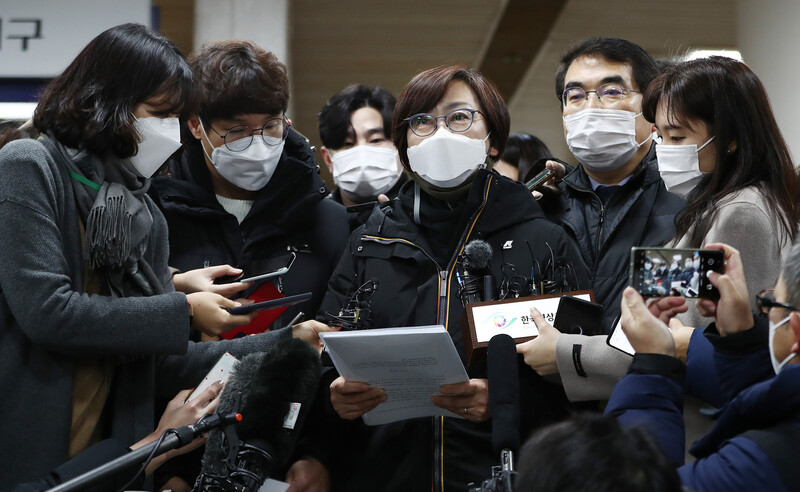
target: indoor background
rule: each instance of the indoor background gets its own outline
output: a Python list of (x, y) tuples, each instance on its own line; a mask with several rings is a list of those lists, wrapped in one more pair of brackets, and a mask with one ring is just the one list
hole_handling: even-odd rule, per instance
[(292, 93), (289, 113), (295, 128), (319, 147), (316, 116), (328, 98), (350, 83), (380, 85), (397, 94), (414, 74), (440, 64), (461, 64), (479, 68), (499, 86), (509, 106), (513, 132), (527, 132), (542, 138), (558, 158), (573, 160), (564, 142), (559, 105), (554, 92), (554, 74), (560, 55), (571, 42), (587, 36), (623, 37), (640, 45), (657, 58), (681, 57), (696, 50), (737, 50), (767, 86), (778, 121), (796, 159), (800, 154), (800, 114), (796, 88), (800, 73), (796, 48), (800, 43), (800, 2), (789, 0), (617, 0), (613, 2), (589, 0), (152, 0), (0, 0), (0, 102), (33, 102), (41, 85), (63, 68), (92, 37), (108, 27), (127, 21), (144, 22), (175, 41), (186, 54), (210, 40), (247, 38), (272, 51), (289, 66)]

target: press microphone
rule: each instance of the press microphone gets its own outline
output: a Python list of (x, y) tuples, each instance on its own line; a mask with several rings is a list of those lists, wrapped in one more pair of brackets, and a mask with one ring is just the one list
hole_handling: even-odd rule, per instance
[[(459, 289), (458, 293), (463, 305), (493, 298), (495, 289), (491, 285), (494, 279), (492, 275), (486, 275), (488, 271), (488, 265), (493, 253), (492, 247), (484, 240), (473, 240), (466, 244), (457, 264), (457, 277), (459, 284)], [(486, 276), (491, 278), (488, 286), (484, 285)]]
[(516, 347), (513, 339), (508, 334), (498, 334), (491, 338), (488, 345), (487, 362), (489, 394), (489, 404), (492, 415), (492, 448), (500, 457), (500, 466), (494, 466), (492, 478), (486, 480), (478, 487), (470, 485), (469, 492), (512, 492), (512, 478), (515, 473), (513, 460), (520, 447), (519, 428), (520, 413), (519, 400), (519, 384)]
[(317, 351), (301, 339), (290, 339), (275, 345), (270, 351), (247, 355), (238, 362), (219, 399), (217, 414), (241, 413), (243, 419), (237, 425), (209, 432), (200, 475), (195, 484), (194, 491), (211, 492), (233, 491), (240, 492), (255, 492), (272, 473), (288, 461), (314, 397), (320, 374), (320, 363)]

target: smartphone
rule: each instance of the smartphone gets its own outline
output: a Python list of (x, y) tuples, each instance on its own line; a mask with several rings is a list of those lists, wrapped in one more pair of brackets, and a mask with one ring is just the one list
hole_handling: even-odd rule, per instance
[(633, 356), (636, 352), (621, 327), (621, 317), (618, 317), (614, 323), (613, 327), (607, 338), (607, 343), (608, 345), (629, 355)]
[(234, 366), (239, 360), (229, 353), (225, 352), (196, 388), (188, 397), (186, 400), (187, 402), (191, 400), (206, 389), (212, 384), (217, 381), (227, 382), (232, 372)]
[(312, 296), (311, 292), (304, 293), (256, 303), (229, 308), (225, 309), (231, 314), (237, 315), (240, 314), (248, 314), (254, 312), (272, 309), (280, 307), (293, 305), (310, 300)]
[(529, 191), (535, 191), (543, 185), (554, 176), (554, 172), (549, 169), (544, 169), (525, 184)]
[(594, 335), (602, 333), (602, 325), (601, 321), (604, 310), (603, 306), (599, 304), (575, 297), (565, 295), (561, 297), (553, 324), (560, 332), (569, 334)]
[(724, 273), (724, 258), (722, 250), (700, 249), (650, 248), (637, 247), (632, 249), (630, 262), (629, 283), (642, 295), (646, 297), (681, 296), (689, 298), (719, 299), (719, 291), (708, 281), (708, 273), (712, 271), (719, 273)]
[(371, 210), (380, 202), (376, 201), (367, 202), (346, 207), (346, 211), (349, 213), (353, 213), (357, 214), (362, 212), (366, 210)]
[[(296, 253), (292, 252), (287, 254), (261, 262), (255, 262), (249, 267), (245, 269), (245, 275), (236, 281), (245, 283), (254, 282), (282, 275), (289, 271), (296, 257)], [(261, 272), (259, 273), (251, 274), (247, 272)]]

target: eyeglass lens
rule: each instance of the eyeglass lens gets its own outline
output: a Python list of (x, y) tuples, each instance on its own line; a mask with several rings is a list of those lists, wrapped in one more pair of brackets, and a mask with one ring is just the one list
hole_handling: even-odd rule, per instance
[(259, 134), (266, 144), (272, 146), (278, 145), (285, 139), (288, 128), (288, 124), (284, 118), (273, 118), (268, 121), (261, 130), (253, 130), (247, 126), (239, 126), (229, 129), (224, 136), (224, 143), (227, 148), (232, 151), (241, 151), (249, 147), (255, 135)]
[(421, 114), (413, 116), (409, 121), (409, 125), (412, 131), (418, 136), (427, 136), (435, 132), (439, 118), (445, 118), (445, 124), (452, 132), (466, 132), (471, 126), (474, 119), (474, 114), (477, 110), (458, 109), (442, 116), (436, 116), (429, 114)]
[(601, 86), (595, 91), (586, 91), (582, 88), (578, 87), (572, 87), (565, 90), (562, 96), (562, 100), (565, 107), (571, 109), (581, 109), (587, 104), (588, 98), (588, 93), (595, 93), (601, 106), (608, 108), (616, 106), (620, 103), (625, 96), (625, 92), (631, 92), (616, 84), (606, 84)]

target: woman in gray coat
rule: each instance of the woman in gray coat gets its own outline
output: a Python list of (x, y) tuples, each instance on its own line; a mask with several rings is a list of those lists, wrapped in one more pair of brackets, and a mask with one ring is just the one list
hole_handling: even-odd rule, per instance
[(0, 151), (0, 327), (0, 390), (6, 402), (0, 407), (2, 461), (0, 483), (8, 485), (38, 478), (100, 439), (110, 437), (132, 444), (151, 432), (155, 424), (154, 396), (172, 398), (179, 389), (195, 386), (225, 350), (237, 355), (266, 348), (280, 339), (308, 333), (309, 328), (281, 330), (236, 341), (211, 344), (190, 344), (190, 328), (214, 335), (250, 320), (249, 316), (231, 316), (224, 308), (238, 304), (208, 291), (186, 295), (174, 291), (167, 265), (168, 251), (166, 221), (146, 194), (150, 177), (179, 145), (177, 116), (190, 105), (194, 95), (194, 78), (185, 60), (172, 43), (139, 25), (127, 24), (107, 30), (92, 40), (69, 66), (45, 88), (33, 121), (42, 138), (13, 141)]

